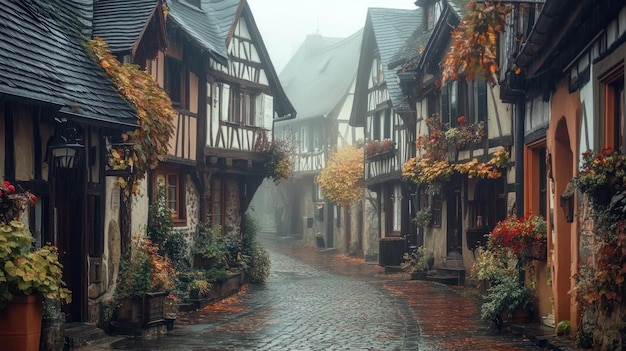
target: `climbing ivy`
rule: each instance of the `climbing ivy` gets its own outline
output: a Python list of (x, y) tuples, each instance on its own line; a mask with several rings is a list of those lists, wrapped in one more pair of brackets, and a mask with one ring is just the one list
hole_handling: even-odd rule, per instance
[(451, 33), (452, 44), (443, 61), (443, 80), (450, 79), (456, 80), (463, 73), (468, 80), (474, 80), (477, 75), (484, 75), (488, 82), (497, 85), (497, 78), (496, 74), (499, 70), (497, 63), (497, 42), (499, 33), (504, 31), (506, 15), (512, 10), (500, 1), (489, 1), (479, 4), (475, 1), (471, 1), (468, 5), (467, 15), (463, 17), (460, 23)]
[(174, 133), (173, 121), (176, 113), (167, 94), (150, 75), (134, 64), (121, 64), (111, 52), (103, 39), (97, 38), (87, 42), (87, 51), (95, 62), (104, 70), (126, 100), (134, 107), (139, 118), (137, 129), (127, 132), (129, 142), (133, 144), (132, 167), (131, 177), (118, 179), (117, 184), (124, 189), (126, 194), (138, 194), (138, 185), (145, 177), (147, 171), (156, 167), (160, 161), (164, 160), (169, 148), (169, 142)]

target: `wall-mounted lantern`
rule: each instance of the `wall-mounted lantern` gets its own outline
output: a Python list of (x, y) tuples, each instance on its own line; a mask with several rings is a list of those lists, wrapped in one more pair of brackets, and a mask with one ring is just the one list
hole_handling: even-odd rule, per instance
[(59, 134), (55, 136), (48, 148), (49, 155), (50, 159), (49, 160), (54, 168), (72, 169), (78, 166), (79, 162), (80, 152), (84, 149), (84, 145), (82, 143), (82, 139), (80, 139), (76, 128), (65, 128)]

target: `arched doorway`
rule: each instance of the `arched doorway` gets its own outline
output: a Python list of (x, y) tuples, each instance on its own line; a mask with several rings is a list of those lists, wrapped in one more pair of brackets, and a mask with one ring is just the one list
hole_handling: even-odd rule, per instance
[(559, 204), (558, 198), (565, 190), (573, 175), (574, 160), (566, 118), (562, 117), (558, 122), (554, 134), (554, 143), (552, 151), (553, 189), (550, 208), (551, 212), (552, 243), (554, 251), (553, 262), (553, 285), (555, 321), (572, 320), (570, 305), (570, 292), (572, 288), (571, 271), (574, 254), (577, 252), (577, 242), (572, 234), (572, 224), (567, 222)]

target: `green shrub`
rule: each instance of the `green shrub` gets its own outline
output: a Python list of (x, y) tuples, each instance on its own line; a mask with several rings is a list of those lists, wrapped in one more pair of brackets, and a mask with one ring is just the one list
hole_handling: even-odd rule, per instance
[(244, 219), (242, 230), (242, 239), (241, 264), (250, 282), (254, 284), (259, 284), (264, 282), (269, 276), (269, 272), (271, 263), (268, 252), (265, 250), (257, 243), (256, 238), (259, 228), (257, 223), (252, 216), (246, 215)]
[(163, 248), (165, 244), (172, 235), (173, 229), (172, 210), (167, 206), (166, 189), (164, 185), (158, 185), (156, 197), (149, 207), (147, 233), (151, 241)]
[(248, 267), (246, 271), (247, 276), (250, 282), (254, 284), (260, 284), (266, 281), (269, 276), (270, 268), (271, 264), (268, 252), (259, 245), (255, 243), (252, 248), (252, 254), (249, 258), (249, 260), (247, 263)]
[(201, 256), (208, 259), (212, 259), (216, 262), (214, 264), (216, 268), (225, 268), (227, 265), (227, 247), (221, 232), (221, 227), (217, 226), (213, 227), (209, 221), (204, 222), (199, 224), (195, 241), (191, 249), (192, 254)]
[(489, 321), (493, 320), (498, 316), (504, 313), (510, 313), (516, 310), (530, 308), (535, 298), (535, 293), (530, 287), (521, 285), (518, 276), (504, 276), (495, 284), (488, 288), (488, 294), (486, 300), (481, 307), (481, 318)]

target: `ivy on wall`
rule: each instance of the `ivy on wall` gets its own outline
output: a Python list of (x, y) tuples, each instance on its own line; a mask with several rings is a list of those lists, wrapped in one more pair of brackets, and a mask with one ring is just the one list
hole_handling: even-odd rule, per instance
[(150, 75), (135, 64), (121, 64), (109, 49), (105, 41), (100, 37), (87, 42), (87, 51), (95, 62), (102, 68), (127, 101), (134, 107), (139, 118), (137, 129), (127, 132), (128, 140), (133, 144), (132, 163), (133, 168), (129, 178), (118, 178), (117, 184), (124, 189), (126, 194), (138, 194), (140, 181), (144, 179), (148, 170), (156, 168), (159, 162), (164, 160), (169, 148), (169, 142), (175, 131), (173, 123), (176, 113), (167, 94)]

